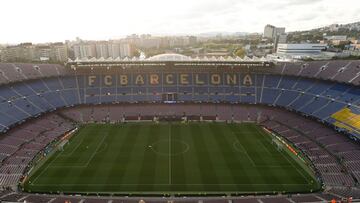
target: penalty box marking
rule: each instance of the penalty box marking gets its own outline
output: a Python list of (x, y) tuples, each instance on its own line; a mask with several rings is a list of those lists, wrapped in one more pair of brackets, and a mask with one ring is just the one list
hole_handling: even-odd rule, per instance
[[(77, 166), (71, 166), (70, 169), (71, 167), (78, 168), (84, 168), (88, 166), (91, 161), (97, 153), (97, 152), (99, 149), (99, 148), (103, 143), (105, 139), (106, 138), (107, 138), (109, 134), (108, 134), (104, 136), (103, 137), (100, 143), (98, 144), (96, 149), (90, 157), (90, 158), (85, 165)], [(63, 151), (61, 151), (47, 166), (44, 170), (41, 171), (41, 172), (34, 180), (31, 184), (31, 185), (35, 185), (34, 184), (38, 179), (43, 174), (49, 169), (47, 168), (54, 167), (59, 167), (55, 165), (53, 167), (52, 164), (53, 162), (58, 159)], [(65, 167), (67, 167), (66, 165)]]
[[(289, 158), (285, 155), (283, 154), (288, 152), (279, 152), (282, 156), (283, 158), (287, 160), (288, 164), (289, 162), (291, 166), (296, 169), (296, 170), (306, 181), (307, 182), (309, 183), (307, 184), (311, 184), (311, 181), (313, 181), (313, 180), (309, 180), (307, 176), (306, 178), (306, 174), (305, 176), (304, 173), (298, 169), (299, 168), (295, 166)], [(270, 135), (268, 134), (263, 130), (260, 131), (259, 128), (258, 130), (262, 136), (265, 136), (266, 141), (267, 140), (271, 145), (272, 143), (266, 139), (267, 138), (266, 136), (268, 136)]]

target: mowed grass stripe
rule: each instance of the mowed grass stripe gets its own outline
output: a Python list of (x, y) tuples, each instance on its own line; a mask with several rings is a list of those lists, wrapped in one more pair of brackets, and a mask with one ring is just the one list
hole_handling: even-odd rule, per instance
[[(118, 177), (120, 177), (121, 172), (123, 167), (122, 163), (117, 161), (116, 159), (120, 156), (122, 155), (120, 149), (120, 148), (125, 141), (126, 141), (127, 135), (131, 129), (131, 127), (127, 126), (116, 126), (118, 127), (114, 128), (115, 133), (109, 136), (112, 137), (108, 140), (108, 146), (105, 151), (101, 153), (103, 157), (102, 167), (99, 169), (99, 173), (101, 169), (102, 173), (104, 174), (99, 174), (99, 179), (100, 177), (102, 178), (101, 183), (106, 184), (111, 184), (118, 183)], [(111, 174), (114, 170), (118, 170), (119, 174), (117, 174), (117, 176), (113, 176), (110, 180), (109, 178), (109, 174)], [(104, 187), (103, 190), (107, 190), (110, 188), (108, 187)]]
[(226, 187), (227, 190), (231, 189), (235, 191), (240, 189), (236, 183), (243, 183), (241, 182), (249, 183), (248, 190), (252, 190), (251, 180), (246, 171), (242, 166), (247, 163), (241, 160), (240, 156), (233, 148), (228, 146), (233, 146), (234, 140), (229, 142), (228, 138), (232, 134), (228, 132), (228, 128), (223, 124), (209, 124), (209, 128), (211, 132), (212, 136), (211, 136), (214, 140), (214, 145), (218, 145), (218, 149), (226, 163), (228, 172), (227, 174), (230, 175), (230, 181), (234, 184), (233, 187), (235, 188), (230, 188)]
[(140, 126), (139, 132), (135, 142), (132, 148), (128, 153), (129, 158), (129, 162), (127, 162), (125, 172), (123, 176), (122, 183), (127, 184), (135, 184), (130, 186), (125, 187), (129, 187), (129, 191), (130, 190), (138, 191), (138, 185), (135, 185), (139, 183), (140, 179), (142, 179), (142, 181), (147, 183), (151, 183), (152, 177), (145, 176), (143, 177), (139, 176), (142, 169), (141, 166), (142, 162), (144, 159), (145, 154), (147, 150), (147, 138), (149, 135), (150, 130), (150, 126), (149, 124), (145, 124)]
[[(160, 128), (158, 138), (155, 143), (152, 143), (153, 146), (149, 152), (155, 154), (157, 157), (157, 162), (156, 171), (154, 179), (151, 180), (155, 182), (149, 183), (155, 185), (154, 190), (159, 191), (165, 191), (169, 190), (169, 177), (170, 173), (169, 168), (169, 155), (168, 157), (169, 149), (169, 126), (165, 123), (159, 123), (161, 124), (156, 124), (161, 127)], [(158, 184), (164, 184), (162, 185), (156, 185)]]
[(214, 157), (210, 157), (209, 150), (207, 144), (207, 135), (204, 135), (202, 130), (201, 125), (195, 124), (190, 124), (192, 134), (192, 138), (196, 147), (195, 150), (196, 154), (198, 158), (198, 165), (201, 171), (201, 175), (203, 186), (203, 188), (207, 191), (219, 191), (220, 189), (219, 184), (218, 186), (219, 181), (216, 173), (214, 169), (212, 158)]
[[(186, 177), (186, 172), (184, 158), (184, 153), (190, 153), (184, 150), (188, 149), (183, 144), (179, 143), (180, 140), (180, 142), (184, 140), (183, 137), (187, 135), (186, 134), (183, 130), (184, 128), (178, 125), (180, 124), (171, 124), (170, 135), (171, 133), (172, 139), (172, 152), (173, 156), (171, 157), (172, 159), (171, 165), (172, 171), (172, 181), (173, 185), (171, 187), (172, 190), (177, 191), (183, 191), (187, 190), (186, 184), (189, 180), (187, 176)], [(186, 185), (179, 187), (181, 186), (175, 185), (177, 184), (184, 184)], [(189, 143), (185, 142), (185, 145)]]
[[(207, 136), (207, 144), (211, 147), (209, 150), (210, 156), (215, 164), (214, 165), (214, 170), (217, 174), (218, 179), (221, 179), (221, 182), (225, 184), (230, 184), (223, 189), (227, 190), (237, 190), (236, 185), (235, 176), (236, 174), (232, 171), (231, 167), (237, 167), (238, 162), (233, 159), (237, 157), (227, 157), (223, 155), (228, 154), (229, 150), (231, 153), (232, 149), (228, 147), (224, 148), (224, 144), (223, 140), (219, 143), (217, 139), (219, 136), (222, 140), (225, 138), (224, 134), (225, 133), (218, 128), (221, 124), (215, 123), (210, 123), (203, 126), (204, 134), (208, 135)], [(234, 165), (229, 164), (230, 158), (234, 164)]]
[[(127, 170), (128, 164), (130, 161), (130, 156), (129, 156), (133, 150), (133, 148), (139, 135), (139, 133), (141, 126), (142, 125), (134, 124), (132, 125), (127, 126), (129, 129), (124, 136), (125, 137), (123, 141), (117, 150), (118, 152), (115, 156), (115, 163), (119, 164), (119, 167), (113, 167), (111, 171), (108, 174), (106, 181), (108, 183), (116, 182), (121, 184), (124, 178), (126, 170)], [(118, 186), (117, 190), (121, 190), (123, 188)]]
[[(161, 126), (157, 125), (153, 125), (149, 126), (148, 134), (143, 138), (146, 140), (146, 144), (144, 147), (144, 155), (140, 165), (141, 172), (140, 170), (139, 176), (138, 183), (139, 184), (137, 190), (140, 191), (151, 191), (155, 188), (153, 187), (155, 186), (150, 183), (156, 183), (156, 171), (157, 161), (158, 155), (151, 150), (153, 149), (150, 149), (151, 145), (157, 141), (159, 139), (160, 135), (160, 130)], [(146, 184), (150, 184), (150, 185), (144, 185)]]
[[(193, 138), (196, 135), (192, 134), (191, 125), (185, 124), (183, 124), (178, 127), (182, 129), (181, 132), (181, 140), (188, 144), (189, 144), (189, 149), (186, 153), (182, 154), (184, 161), (185, 175), (187, 182), (186, 188), (190, 191), (204, 191), (205, 189), (203, 185), (202, 178), (202, 172), (204, 169), (200, 164), (198, 159), (200, 158), (201, 160), (201, 157), (196, 156), (197, 151), (196, 153), (197, 146)], [(195, 186), (190, 184), (200, 184)]]
[[(107, 175), (113, 167), (117, 167), (120, 165), (114, 161), (116, 156), (113, 155), (117, 153), (118, 153), (117, 148), (118, 144), (120, 144), (123, 137), (121, 135), (123, 131), (124, 127), (115, 128), (110, 126), (106, 128), (107, 131), (106, 138), (100, 147), (95, 157), (90, 165), (90, 167), (94, 167), (91, 171), (91, 178), (89, 178), (89, 183), (103, 183), (106, 185), (103, 185), (101, 189), (102, 191), (106, 191), (108, 189), (104, 180), (106, 180)], [(90, 186), (87, 186), (88, 190)]]

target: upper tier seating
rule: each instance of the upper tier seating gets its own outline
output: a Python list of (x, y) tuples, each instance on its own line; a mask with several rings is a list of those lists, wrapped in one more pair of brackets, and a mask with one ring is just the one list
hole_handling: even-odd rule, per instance
[(66, 71), (65, 72), (65, 67), (60, 65), (54, 64), (38, 64), (6, 63), (0, 63), (0, 84), (12, 83), (15, 82), (27, 80), (32, 79), (44, 78), (48, 77), (65, 75)]
[(350, 83), (356, 85), (360, 84), (360, 60), (351, 61), (351, 60), (338, 61), (320, 61), (308, 62), (286, 63), (278, 63), (275, 68), (271, 72), (275, 74), (297, 76), (312, 78), (316, 78), (324, 80), (330, 80), (345, 83)]
[[(285, 63), (277, 63), (273, 69), (269, 71), (274, 74), (281, 75), (299, 76), (303, 77), (316, 78), (324, 80), (329, 80), (358, 85), (360, 84), (360, 60), (340, 60), (338, 61), (321, 61), (307, 62)], [(10, 83), (32, 79), (44, 78), (45, 77), (70, 75), (74, 72), (66, 69), (64, 66), (55, 64), (34, 64), (12, 63), (0, 63), (0, 84)]]

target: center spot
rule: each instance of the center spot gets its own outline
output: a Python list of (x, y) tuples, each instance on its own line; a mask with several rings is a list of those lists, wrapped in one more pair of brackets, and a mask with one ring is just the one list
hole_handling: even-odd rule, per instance
[(183, 141), (175, 139), (171, 139), (171, 141), (167, 139), (162, 139), (164, 140), (160, 140), (148, 146), (147, 147), (155, 153), (159, 155), (166, 156), (170, 156), (168, 155), (174, 156), (179, 155), (185, 153), (190, 149), (189, 144)]

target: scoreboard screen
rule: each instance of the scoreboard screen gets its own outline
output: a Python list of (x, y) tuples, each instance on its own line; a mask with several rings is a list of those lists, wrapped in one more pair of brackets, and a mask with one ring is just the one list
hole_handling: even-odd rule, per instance
[(165, 103), (176, 103), (178, 98), (178, 97), (177, 93), (166, 93), (162, 94), (162, 101)]

